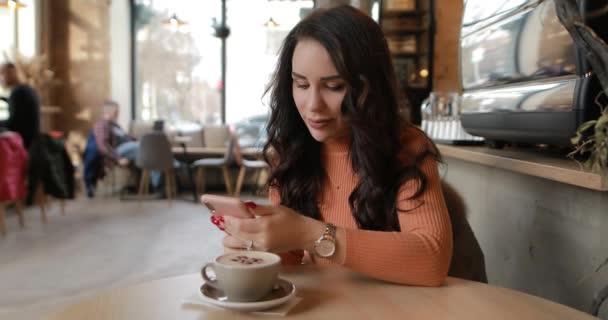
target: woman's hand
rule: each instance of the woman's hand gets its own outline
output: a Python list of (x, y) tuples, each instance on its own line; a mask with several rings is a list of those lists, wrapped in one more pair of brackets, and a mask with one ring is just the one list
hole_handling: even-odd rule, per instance
[(225, 250), (246, 249), (253, 240), (253, 250), (269, 251), (279, 253), (299, 249), (308, 249), (313, 246), (314, 242), (322, 235), (325, 227), (324, 223), (308, 217), (299, 214), (293, 210), (284, 206), (260, 205), (255, 206), (250, 206), (249, 210), (258, 217), (254, 219), (243, 219), (230, 216), (225, 216), (225, 220), (224, 224), (225, 230), (228, 234), (223, 241)]
[(123, 167), (127, 167), (129, 165), (130, 161), (128, 159), (124, 158), (120, 158), (118, 161), (118, 164)]

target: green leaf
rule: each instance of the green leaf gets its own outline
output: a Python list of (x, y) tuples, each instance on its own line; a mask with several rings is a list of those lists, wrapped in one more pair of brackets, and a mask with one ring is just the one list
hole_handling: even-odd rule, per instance
[(606, 165), (608, 161), (608, 148), (601, 148), (603, 149), (599, 150), (599, 162), (601, 166), (606, 166)]
[(593, 165), (593, 160), (592, 158), (594, 157), (589, 157), (584, 163), (584, 167), (588, 169), (591, 169)]
[(582, 139), (582, 135), (578, 133), (577, 132), (576, 136), (572, 137), (571, 140), (570, 140), (573, 145), (575, 145), (579, 144), (580, 140)]
[(597, 120), (596, 128), (597, 127), (602, 128), (606, 127), (607, 124), (608, 126), (608, 114), (602, 114)]
[(577, 130), (577, 133), (581, 133), (585, 131), (595, 125), (598, 121), (599, 120), (590, 120), (592, 121), (588, 121), (580, 125)]
[(595, 138), (598, 143), (603, 140), (607, 137), (606, 132), (606, 130), (599, 129), (601, 130), (595, 130)]

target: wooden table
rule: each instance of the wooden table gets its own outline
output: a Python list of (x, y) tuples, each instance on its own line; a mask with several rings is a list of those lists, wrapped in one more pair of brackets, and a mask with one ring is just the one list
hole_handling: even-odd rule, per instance
[[(191, 147), (186, 145), (185, 150), (182, 146), (176, 147), (172, 147), (172, 152), (175, 154), (197, 155), (204, 156), (222, 156), (227, 152), (226, 148), (202, 147)], [(262, 153), (262, 148), (243, 148), (240, 153), (245, 156), (260, 157)]]
[[(515, 319), (519, 320), (566, 319), (596, 319), (585, 313), (553, 302), (512, 290), (449, 277), (446, 285), (439, 288), (414, 287), (391, 284), (370, 279), (338, 267), (299, 266), (284, 269), (281, 276), (295, 284), (302, 301), (290, 311), (286, 318), (301, 319), (447, 319), (455, 320), (488, 319)], [(76, 319), (145, 319), (149, 320), (160, 319), (258, 319), (263, 316), (191, 305), (182, 305), (182, 300), (192, 295), (202, 283), (199, 274), (194, 274), (149, 282), (129, 287), (116, 289), (101, 295), (84, 300), (61, 311), (47, 319), (65, 320)]]

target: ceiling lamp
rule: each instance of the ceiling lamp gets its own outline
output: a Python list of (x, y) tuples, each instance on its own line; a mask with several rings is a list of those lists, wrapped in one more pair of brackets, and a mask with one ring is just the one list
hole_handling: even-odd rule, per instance
[(279, 22), (278, 24), (271, 16), (269, 19), (269, 20), (264, 23), (264, 26), (270, 28), (274, 28), (279, 26)]
[(19, 9), (27, 7), (27, 5), (20, 2), (16, 0), (8, 0), (4, 1), (0, 1), (0, 7), (4, 8), (15, 9)]
[(188, 24), (186, 21), (179, 19), (175, 13), (174, 14), (169, 17), (169, 18), (162, 21), (163, 24), (169, 26), (174, 29), (176, 29), (180, 27)]

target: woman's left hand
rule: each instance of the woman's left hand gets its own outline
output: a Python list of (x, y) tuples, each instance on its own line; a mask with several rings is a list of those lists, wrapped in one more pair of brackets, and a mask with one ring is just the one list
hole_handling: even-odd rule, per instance
[(251, 240), (253, 242), (253, 250), (268, 251), (279, 253), (299, 249), (307, 249), (312, 246), (322, 233), (325, 227), (323, 223), (314, 219), (304, 216), (285, 206), (263, 205), (258, 205), (254, 208), (250, 207), (249, 210), (257, 216), (255, 219), (243, 219), (229, 216), (225, 216), (224, 228), (228, 235), (224, 240), (224, 246), (233, 248), (237, 247), (246, 248)]

